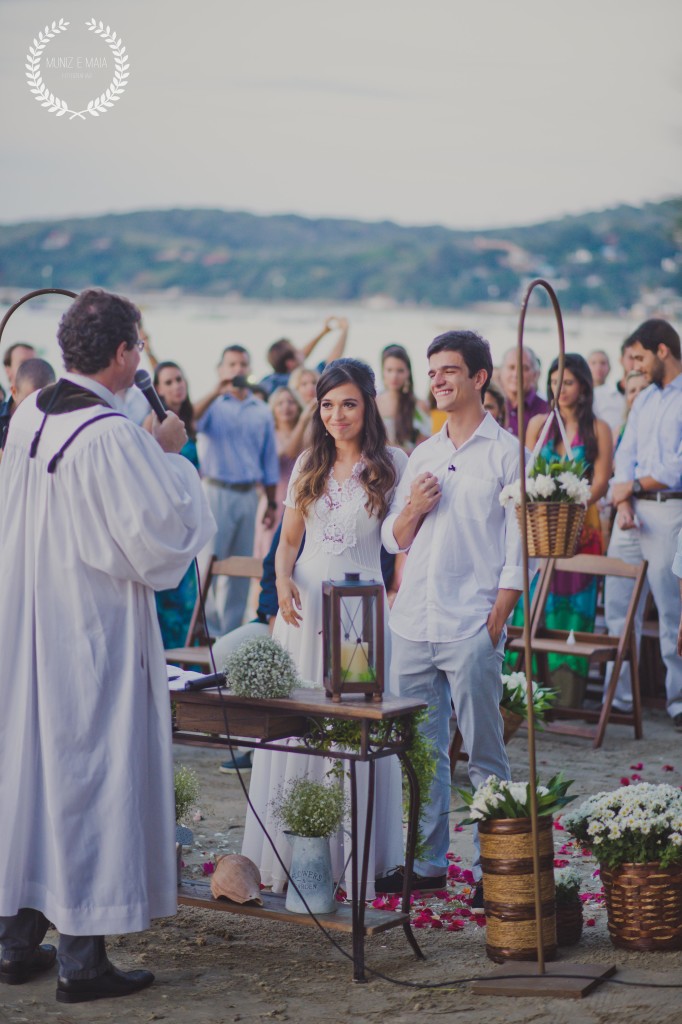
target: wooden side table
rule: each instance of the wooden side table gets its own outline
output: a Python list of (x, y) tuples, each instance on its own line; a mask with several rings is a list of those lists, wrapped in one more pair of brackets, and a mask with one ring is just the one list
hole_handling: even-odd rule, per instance
[[(226, 747), (229, 737), (239, 737), (238, 746), (328, 757), (349, 762), (351, 806), (351, 853), (353, 897), (350, 908), (339, 906), (336, 913), (318, 918), (326, 929), (352, 933), (353, 980), (365, 982), (364, 938), (400, 925), (411, 947), (420, 959), (425, 959), (410, 926), (410, 889), (419, 821), (419, 790), (416, 776), (408, 754), (413, 728), (412, 715), (426, 706), (421, 702), (389, 697), (380, 702), (366, 702), (362, 696), (333, 703), (322, 690), (297, 688), (289, 699), (259, 700), (239, 697), (216, 690), (172, 692), (174, 742), (190, 745)], [(365, 906), (374, 799), (376, 760), (394, 755), (399, 758), (408, 781), (409, 804), (405, 862), (405, 879), (400, 913), (376, 910)], [(315, 922), (310, 916), (291, 913), (285, 909), (284, 896), (263, 892), (264, 906), (247, 906), (213, 898), (207, 881), (186, 881), (178, 887), (178, 903), (187, 905), (314, 926)], [(343, 750), (321, 751), (310, 745), (316, 720), (328, 718), (359, 723), (360, 745), (358, 752)], [(359, 761), (368, 763), (368, 795), (363, 848), (359, 859), (357, 839), (358, 830), (356, 765)], [(379, 723), (389, 723), (386, 737), (379, 745), (372, 735), (372, 727)]]

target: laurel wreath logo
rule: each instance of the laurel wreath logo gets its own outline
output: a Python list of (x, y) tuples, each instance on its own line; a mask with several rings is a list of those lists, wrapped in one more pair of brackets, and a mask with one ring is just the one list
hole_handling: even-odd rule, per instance
[(26, 76), (31, 91), (38, 102), (45, 108), (59, 117), (70, 113), (69, 121), (77, 117), (87, 121), (86, 115), (97, 117), (113, 107), (125, 89), (129, 75), (128, 57), (121, 38), (100, 20), (99, 23), (93, 18), (85, 23), (86, 27), (100, 37), (108, 44), (114, 56), (115, 68), (113, 79), (108, 89), (98, 97), (90, 101), (84, 110), (74, 111), (69, 108), (67, 102), (50, 92), (42, 79), (41, 70), (42, 54), (49, 42), (59, 34), (66, 31), (70, 23), (62, 19), (49, 25), (34, 38), (26, 56)]

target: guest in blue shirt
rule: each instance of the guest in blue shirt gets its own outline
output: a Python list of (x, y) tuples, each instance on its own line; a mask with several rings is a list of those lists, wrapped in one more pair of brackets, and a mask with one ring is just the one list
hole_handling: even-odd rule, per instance
[[(220, 559), (235, 555), (251, 555), (253, 550), (255, 522), (260, 486), (264, 487), (269, 502), (262, 520), (265, 526), (272, 526), (276, 518), (275, 490), (279, 476), (279, 466), (272, 415), (267, 405), (253, 397), (247, 385), (250, 362), (249, 354), (242, 346), (232, 345), (225, 349), (218, 367), (218, 380), (214, 390), (195, 404), (196, 425), (199, 437), (199, 457), (206, 494), (219, 529), (212, 543), (214, 554)], [(250, 583), (248, 579), (217, 579), (207, 605), (210, 633), (221, 636), (242, 624)]]

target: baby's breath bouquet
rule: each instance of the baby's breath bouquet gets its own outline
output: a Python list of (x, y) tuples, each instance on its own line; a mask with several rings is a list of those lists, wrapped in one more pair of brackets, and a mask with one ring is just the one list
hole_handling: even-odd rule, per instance
[(336, 782), (327, 784), (302, 777), (294, 780), (279, 789), (272, 804), (274, 816), (284, 830), (298, 836), (328, 838), (339, 830), (347, 813), (347, 802), (342, 787)]
[(223, 669), (228, 679), (228, 690), (238, 696), (265, 699), (289, 697), (292, 691), (300, 682), (295, 664), (289, 653), (275, 640), (269, 637), (260, 637), (245, 642), (226, 659)]
[[(528, 715), (527, 690), (526, 676), (524, 672), (513, 672), (502, 676), (503, 694), (500, 703), (500, 707), (525, 719)], [(533, 698), (533, 712), (536, 720), (541, 720), (554, 702), (557, 696), (556, 691), (550, 687), (543, 687), (533, 680), (532, 684)]]
[[(458, 789), (457, 791), (470, 811), (469, 817), (462, 823), (471, 824), (483, 820), (518, 818), (528, 818), (530, 814), (530, 784), (526, 782), (513, 782), (499, 779), (494, 776), (490, 776), (475, 792)], [(536, 783), (538, 815), (551, 815), (569, 802), (575, 797), (565, 795), (572, 782), (564, 779), (563, 774), (558, 772), (545, 786)]]
[[(538, 455), (526, 475), (526, 489), (528, 502), (559, 502), (588, 505), (591, 494), (589, 482), (584, 478), (588, 468), (586, 463), (582, 460), (562, 458), (558, 456), (552, 456), (548, 459)], [(499, 499), (503, 506), (520, 504), (520, 480), (502, 488)]]
[(582, 845), (591, 850), (600, 863), (612, 869), (626, 863), (641, 864), (658, 861), (663, 868), (682, 861), (682, 791), (672, 786), (661, 784), (638, 783), (612, 791), (599, 793), (589, 798), (582, 804), (563, 816), (562, 824)]

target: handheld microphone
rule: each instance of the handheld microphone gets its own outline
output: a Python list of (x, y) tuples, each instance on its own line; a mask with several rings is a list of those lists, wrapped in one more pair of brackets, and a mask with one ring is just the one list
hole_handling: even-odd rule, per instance
[(211, 675), (207, 675), (199, 679), (189, 681), (185, 685), (185, 691), (194, 691), (212, 688), (224, 688), (226, 683), (226, 677), (224, 673), (216, 673)]
[(134, 381), (135, 385), (142, 391), (150, 406), (155, 413), (159, 421), (163, 421), (167, 416), (164, 406), (154, 387), (149, 373), (145, 369), (140, 369), (135, 372)]

